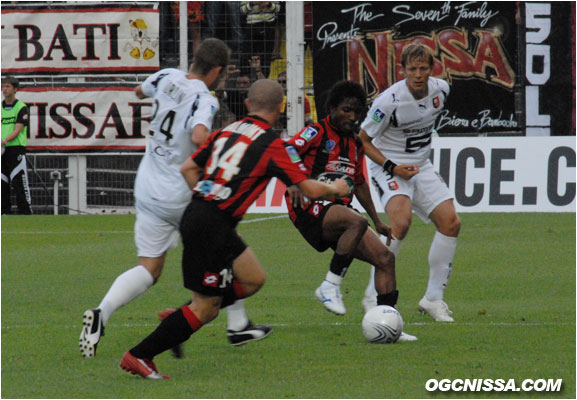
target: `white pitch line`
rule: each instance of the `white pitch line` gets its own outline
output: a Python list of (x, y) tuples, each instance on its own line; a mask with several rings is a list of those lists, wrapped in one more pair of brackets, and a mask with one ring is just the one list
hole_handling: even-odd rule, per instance
[[(463, 326), (520, 327), (570, 326), (575, 326), (575, 323), (565, 322), (476, 322), (465, 322), (445, 323), (443, 324), (435, 322), (413, 322), (404, 324), (407, 326), (440, 326), (447, 328)], [(292, 324), (284, 323), (272, 323), (268, 322), (266, 323), (274, 327), (312, 326), (360, 326), (360, 321), (356, 323), (348, 322), (320, 323), (300, 322)], [(106, 326), (117, 328), (123, 327), (125, 328), (142, 327), (155, 327), (159, 323), (112, 323)], [(38, 325), (30, 324), (26, 324), (18, 325), (1, 326), (3, 330), (20, 329), (36, 329)], [(74, 325), (60, 326), (65, 329), (81, 329), (81, 324)], [(220, 327), (225, 327), (227, 324), (219, 322), (220, 323), (211, 323), (205, 326)]]
[[(14, 231), (10, 232), (2, 231), (2, 235), (7, 234), (16, 235), (14, 234), (27, 235), (52, 235), (57, 234), (68, 235), (72, 234), (76, 235), (81, 234), (133, 234), (134, 231), (122, 231), (112, 230), (110, 231), (40, 231)], [(287, 215), (281, 215), (277, 216), (265, 217), (247, 220), (243, 220), (239, 223), (245, 224), (270, 220), (284, 218), (288, 218)]]

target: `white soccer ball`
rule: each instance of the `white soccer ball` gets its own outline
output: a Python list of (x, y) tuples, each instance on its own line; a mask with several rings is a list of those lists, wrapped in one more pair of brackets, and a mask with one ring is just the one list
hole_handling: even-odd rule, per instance
[(382, 305), (371, 308), (365, 315), (362, 322), (363, 333), (367, 340), (374, 343), (380, 343), (384, 344), (391, 343), (395, 343), (399, 338), (403, 330), (403, 320), (401, 314), (394, 308), (389, 306)]

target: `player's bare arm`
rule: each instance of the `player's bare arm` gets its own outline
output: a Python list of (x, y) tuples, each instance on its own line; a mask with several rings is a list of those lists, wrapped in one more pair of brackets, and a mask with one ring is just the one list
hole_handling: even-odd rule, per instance
[(320, 200), (329, 199), (333, 197), (342, 197), (348, 194), (350, 189), (345, 180), (341, 179), (337, 179), (330, 184), (310, 179), (303, 181), (298, 184), (299, 189), (303, 192), (303, 194), (313, 200)]
[(372, 144), (372, 140), (364, 130), (361, 130), (359, 135), (362, 141), (365, 150), (365, 154), (372, 160), (383, 167), (389, 174), (398, 176), (404, 179), (409, 180), (419, 172), (419, 166), (415, 164), (396, 164), (389, 160)]
[(210, 135), (210, 131), (209, 130), (206, 126), (201, 124), (197, 124), (193, 129), (192, 136), (192, 142), (199, 147), (206, 142), (206, 141)]
[(138, 85), (135, 89), (134, 91), (136, 96), (140, 99), (143, 99), (149, 97), (143, 93), (142, 89), (142, 85)]
[(191, 190), (196, 186), (196, 184), (200, 178), (202, 173), (202, 168), (195, 163), (192, 158), (188, 158), (182, 166), (181, 168), (181, 172)]
[(370, 189), (366, 181), (361, 184), (355, 185), (354, 193), (359, 202), (365, 210), (373, 222), (375, 229), (378, 233), (387, 236), (387, 241), (386, 245), (389, 246), (391, 239), (391, 228), (382, 221), (379, 216), (374, 206), (370, 192)]

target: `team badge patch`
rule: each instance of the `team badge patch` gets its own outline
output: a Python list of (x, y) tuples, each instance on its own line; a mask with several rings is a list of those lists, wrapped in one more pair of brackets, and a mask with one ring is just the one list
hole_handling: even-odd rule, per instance
[(215, 287), (217, 287), (219, 279), (219, 274), (208, 272), (206, 272), (204, 276), (203, 283), (204, 286)]
[(393, 181), (388, 182), (389, 189), (395, 191), (393, 190), (398, 190), (399, 188), (399, 187), (397, 182), (393, 180)]
[(383, 113), (380, 109), (376, 109), (373, 114), (372, 116), (372, 120), (378, 123), (379, 123), (382, 121), (385, 116), (384, 111)]
[(293, 163), (301, 162), (302, 161), (296, 149), (292, 146), (286, 146), (286, 150), (289, 156), (289, 157)]
[(435, 96), (433, 99), (433, 104), (434, 108), (439, 108), (440, 104), (440, 101), (439, 96)]
[(294, 143), (298, 146), (300, 147), (304, 146), (305, 142), (303, 139), (296, 139)]
[(336, 143), (335, 141), (331, 140), (327, 140), (325, 146), (326, 151), (330, 153), (331, 150), (335, 147)]
[(217, 110), (215, 106), (213, 105), (211, 105), (210, 112), (213, 117), (216, 114)]
[(318, 131), (312, 127), (308, 127), (301, 135), (301, 138), (307, 141), (310, 141), (313, 137), (317, 135)]

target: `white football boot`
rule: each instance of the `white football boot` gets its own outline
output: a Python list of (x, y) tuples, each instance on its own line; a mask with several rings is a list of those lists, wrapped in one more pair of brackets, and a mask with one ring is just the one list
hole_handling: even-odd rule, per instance
[(403, 331), (400, 336), (398, 340), (399, 342), (404, 341), (417, 341), (418, 339), (416, 336), (408, 334)]
[(428, 300), (425, 296), (419, 302), (419, 311), (423, 313), (431, 315), (436, 321), (443, 322), (454, 322), (454, 319), (449, 315), (453, 313), (449, 308), (447, 304), (441, 299), (433, 301)]
[(340, 291), (340, 287), (329, 282), (325, 280), (315, 291), (315, 296), (324, 306), (328, 310), (338, 315), (345, 315), (346, 311), (342, 298)]
[(376, 296), (364, 296), (362, 300), (362, 305), (366, 314), (369, 310), (377, 306), (377, 301)]
[(95, 357), (97, 346), (102, 336), (104, 336), (104, 327), (102, 321), (100, 309), (87, 309), (83, 316), (83, 325), (79, 340), (79, 345), (82, 355), (87, 358)]

